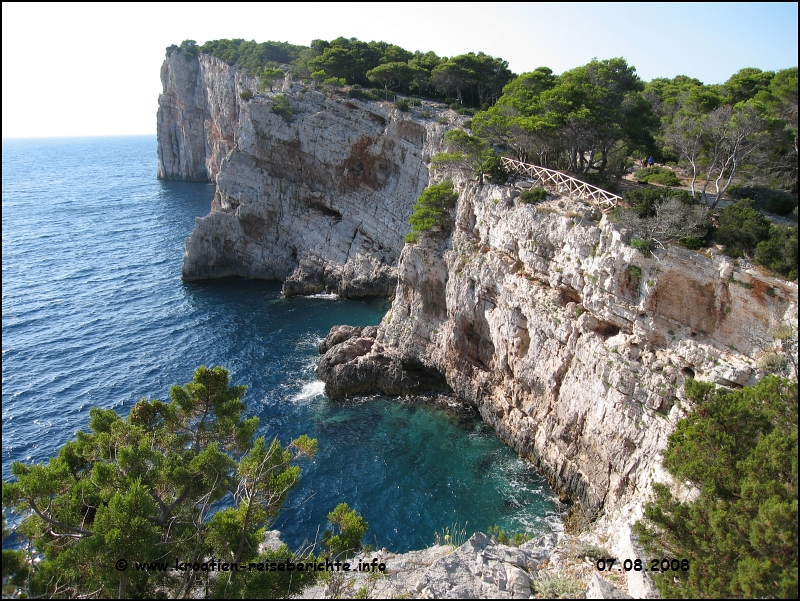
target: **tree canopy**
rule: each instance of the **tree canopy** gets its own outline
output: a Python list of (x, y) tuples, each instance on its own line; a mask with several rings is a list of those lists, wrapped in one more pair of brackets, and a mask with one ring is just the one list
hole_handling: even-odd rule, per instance
[[(91, 593), (101, 597), (153, 597), (160, 589), (178, 597), (189, 593), (207, 573), (183, 572), (178, 579), (166, 571), (134, 569), (135, 562), (207, 561), (209, 557), (236, 564), (259, 557), (258, 545), (267, 526), (273, 521), (288, 492), (297, 484), (301, 471), (295, 460), (314, 455), (317, 442), (304, 435), (284, 447), (277, 440), (253, 439), (259, 421), (257, 417), (245, 418), (245, 406), (241, 399), (247, 387), (230, 385), (227, 369), (198, 367), (191, 382), (170, 389), (170, 402), (141, 400), (124, 419), (114, 411), (92, 408), (88, 432), (79, 431), (74, 439), (65, 443), (57, 456), (42, 464), (13, 463), (11, 472), (17, 481), (3, 484), (3, 506), (25, 517), (18, 530), (41, 558), (29, 574), (27, 568), (9, 576), (30, 595), (77, 596)], [(246, 585), (231, 572), (203, 584), (217, 588), (219, 595)], [(127, 568), (120, 568), (120, 560), (128, 561)]]
[(429, 231), (435, 226), (441, 228), (447, 227), (449, 220), (449, 215), (446, 210), (455, 207), (458, 196), (451, 180), (446, 180), (438, 184), (427, 187), (416, 201), (413, 213), (410, 219), (412, 230), (406, 237), (406, 242), (415, 243), (418, 239), (420, 233)]
[(533, 155), (538, 157), (537, 163), (552, 168), (563, 168), (575, 173), (584, 173), (592, 169), (602, 173), (611, 161), (621, 161), (635, 148), (647, 145), (650, 140), (649, 130), (656, 124), (650, 105), (641, 95), (644, 85), (623, 58), (595, 61), (554, 77), (550, 69), (540, 68), (531, 73), (525, 74), (505, 87), (503, 95), (492, 108), (475, 116), (472, 127), (477, 134), (495, 142), (510, 146), (521, 161)]
[(195, 57), (202, 53), (217, 57), (231, 65), (237, 65), (253, 77), (262, 77), (264, 88), (272, 85), (272, 79), (263, 75), (280, 66), (300, 78), (311, 78), (321, 82), (325, 80), (344, 80), (344, 84), (367, 86), (371, 84), (409, 94), (426, 94), (445, 99), (455, 99), (463, 105), (476, 107), (487, 106), (497, 100), (503, 88), (514, 76), (503, 59), (489, 56), (482, 52), (465, 54), (450, 58), (438, 56), (435, 52), (409, 51), (399, 46), (382, 41), (365, 42), (354, 38), (340, 37), (330, 41), (315, 39), (307, 47), (280, 42), (268, 42), (258, 43), (241, 39), (208, 41), (200, 47), (192, 40), (186, 40), (180, 46), (172, 45), (167, 48), (167, 55), (177, 52), (189, 57)]
[(798, 589), (798, 498), (797, 493), (798, 459), (797, 383), (770, 376), (755, 386), (728, 393), (715, 388), (713, 384), (687, 381), (686, 393), (695, 406), (693, 411), (677, 424), (664, 455), (664, 464), (676, 478), (690, 482), (700, 490), (699, 498), (690, 502), (681, 502), (674, 498), (666, 486), (654, 484), (655, 500), (647, 505), (644, 519), (634, 527), (650, 556), (689, 559), (690, 570), (683, 572), (653, 573), (659, 590), (665, 598), (796, 598)]

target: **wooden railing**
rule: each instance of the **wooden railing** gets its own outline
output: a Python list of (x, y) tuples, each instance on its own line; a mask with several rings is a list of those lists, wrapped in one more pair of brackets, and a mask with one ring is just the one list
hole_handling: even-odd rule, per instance
[(614, 208), (618, 202), (622, 200), (620, 196), (613, 194), (602, 189), (569, 176), (561, 172), (530, 164), (506, 157), (501, 157), (503, 167), (508, 171), (529, 177), (540, 182), (543, 187), (554, 189), (560, 193), (565, 193), (571, 196), (586, 200), (605, 213)]

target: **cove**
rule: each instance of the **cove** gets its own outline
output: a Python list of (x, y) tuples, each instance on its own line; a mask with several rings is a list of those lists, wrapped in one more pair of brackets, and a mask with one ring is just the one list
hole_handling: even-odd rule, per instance
[(249, 386), (244, 399), (250, 413), (262, 419), (259, 434), (286, 442), (302, 433), (320, 439), (316, 460), (302, 464), (301, 483), (288, 500), (275, 526), (292, 547), (314, 538), (327, 513), (343, 500), (358, 510), (370, 525), (364, 542), (400, 552), (433, 544), (435, 533), (455, 523), (473, 532), (496, 524), (506, 530), (539, 532), (561, 527), (556, 502), (545, 482), (470, 411), (422, 400), (377, 397), (337, 402), (327, 399), (314, 375), (318, 344), (334, 324), (376, 325), (389, 307), (386, 301), (347, 301), (327, 296), (281, 298), (279, 283), (232, 278), (183, 284), (179, 277), (184, 240), (192, 228), (194, 218), (208, 213), (214, 186), (158, 181), (155, 177), (155, 137), (3, 141), (3, 472), (6, 479), (11, 461), (41, 462), (54, 455), (64, 442), (87, 425), (90, 406), (112, 407), (124, 416), (141, 397), (167, 399), (170, 385), (187, 383), (197, 365), (223, 365), (231, 371), (232, 383)]

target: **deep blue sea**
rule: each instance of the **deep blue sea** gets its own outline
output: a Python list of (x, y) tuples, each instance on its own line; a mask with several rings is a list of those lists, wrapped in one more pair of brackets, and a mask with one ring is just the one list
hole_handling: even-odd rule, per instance
[(471, 532), (497, 524), (505, 530), (539, 532), (561, 527), (553, 493), (533, 468), (523, 462), (469, 411), (380, 397), (344, 402), (330, 402), (314, 375), (318, 345), (333, 324), (376, 325), (389, 307), (386, 301), (355, 302), (328, 296), (282, 299), (279, 283), (235, 278), (184, 284), (180, 277), (185, 238), (190, 234), (195, 218), (208, 213), (214, 189), (210, 184), (164, 182), (156, 179), (156, 138), (142, 137), (2, 140), (2, 461), (5, 480), (12, 461), (42, 462), (78, 430), (87, 428), (90, 406), (113, 408), (124, 415), (143, 397), (167, 400), (170, 385), (189, 382), (197, 365), (223, 365), (231, 371), (232, 383), (248, 385), (244, 401), (261, 422), (260, 434), (286, 443), (303, 433), (319, 439), (318, 456), (302, 465), (302, 477), (275, 525), (291, 547), (314, 539), (328, 512), (343, 501), (359, 511), (370, 525), (364, 542), (402, 552), (433, 544), (435, 533), (456, 523)]

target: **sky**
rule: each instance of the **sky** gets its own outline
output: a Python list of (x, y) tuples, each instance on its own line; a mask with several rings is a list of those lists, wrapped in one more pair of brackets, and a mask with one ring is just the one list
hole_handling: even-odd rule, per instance
[(722, 83), (742, 67), (753, 67), (773, 71), (798, 65), (798, 3), (467, 3), (449, 4), (427, 3), (229, 3), (225, 4), (121, 3), (2, 3), (2, 138), (155, 134), (157, 99), (162, 88), (159, 75), (166, 47), (191, 38), (200, 44), (211, 39), (241, 38), (260, 42), (270, 40), (307, 45), (314, 39), (330, 40), (340, 36), (385, 41), (411, 50), (434, 51), (442, 57), (481, 51), (507, 60), (512, 71), (519, 74), (546, 65), (557, 74), (599, 58), (624, 57), (644, 81), (684, 74), (708, 83)]

